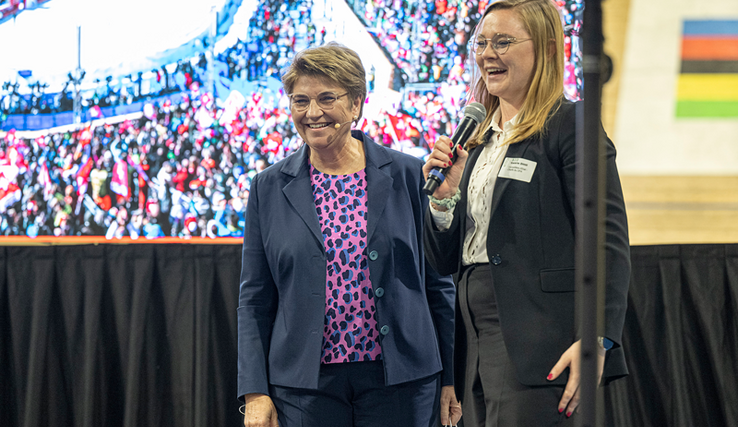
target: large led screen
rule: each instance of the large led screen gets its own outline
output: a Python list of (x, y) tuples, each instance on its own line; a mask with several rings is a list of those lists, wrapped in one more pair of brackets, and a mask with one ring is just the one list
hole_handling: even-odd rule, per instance
[[(4, 244), (88, 242), (240, 242), (251, 178), (292, 152), (302, 144), (291, 123), (287, 99), (280, 85), (280, 73), (298, 50), (336, 40), (360, 52), (367, 71), (368, 97), (362, 121), (356, 126), (380, 144), (424, 158), (439, 134), (451, 135), (466, 102), (470, 71), (467, 52), (471, 33), (488, 2), (466, 2), (394, 0), (256, 1), (226, 0), (184, 1), (173, 11), (171, 2), (144, 1), (107, 2), (105, 9), (88, 0), (57, 0), (30, 2), (25, 9), (8, 0), (0, 1), (0, 40), (14, 40), (0, 65), (0, 232)], [(566, 97), (578, 100), (581, 87), (579, 35), (583, 1), (557, 1), (566, 30)], [(109, 17), (129, 25), (117, 28)]]

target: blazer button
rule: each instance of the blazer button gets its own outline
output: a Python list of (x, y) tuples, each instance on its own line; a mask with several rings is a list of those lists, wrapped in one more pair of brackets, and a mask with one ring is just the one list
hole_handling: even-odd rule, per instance
[(492, 264), (496, 266), (501, 264), (502, 262), (502, 260), (499, 254), (497, 254), (493, 256), (491, 260)]
[(381, 287), (379, 287), (375, 290), (374, 295), (377, 297), (382, 297), (384, 294), (384, 289)]
[(387, 335), (389, 332), (389, 327), (386, 325), (385, 325), (381, 327), (380, 332), (383, 335)]
[(369, 259), (373, 261), (375, 261), (378, 257), (378, 252), (376, 250), (372, 250), (369, 254)]

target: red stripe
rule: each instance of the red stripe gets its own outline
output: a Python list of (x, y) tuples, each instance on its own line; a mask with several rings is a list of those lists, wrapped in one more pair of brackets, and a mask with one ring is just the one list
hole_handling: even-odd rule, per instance
[(738, 60), (738, 37), (684, 37), (682, 43), (682, 60)]

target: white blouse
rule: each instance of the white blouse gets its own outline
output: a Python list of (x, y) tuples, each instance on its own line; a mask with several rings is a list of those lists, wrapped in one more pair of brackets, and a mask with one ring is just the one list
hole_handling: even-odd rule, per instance
[[(470, 265), (476, 263), (489, 263), (486, 246), (494, 186), (508, 147), (507, 140), (513, 128), (517, 122), (515, 117), (505, 123), (504, 130), (498, 126), (501, 116), (499, 107), (493, 115), (492, 122), (490, 126), (494, 132), (492, 136), (483, 146), (482, 150), (471, 174), (467, 191), (467, 227), (464, 241), (462, 259), (463, 265)], [(434, 209), (431, 203), (431, 213), (436, 226), (440, 230), (446, 230), (450, 227), (455, 209), (450, 209), (444, 212)]]

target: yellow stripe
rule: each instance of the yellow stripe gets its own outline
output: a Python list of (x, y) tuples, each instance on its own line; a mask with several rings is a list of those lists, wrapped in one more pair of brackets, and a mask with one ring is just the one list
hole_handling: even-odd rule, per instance
[(680, 74), (678, 82), (677, 96), (679, 100), (697, 100), (708, 101), (712, 100), (729, 101), (738, 101), (738, 74)]

